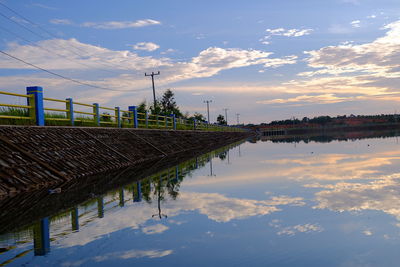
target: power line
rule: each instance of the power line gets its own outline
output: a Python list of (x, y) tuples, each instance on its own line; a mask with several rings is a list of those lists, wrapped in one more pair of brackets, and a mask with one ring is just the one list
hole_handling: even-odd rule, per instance
[[(45, 32), (50, 36), (54, 38), (59, 39), (59, 37), (53, 34), (38, 24), (30, 20), (4, 4), (0, 2), (0, 5), (6, 8), (10, 11), (18, 16), (27, 22), (35, 26)], [(30, 32), (41, 39), (46, 39), (46, 37), (33, 31), (24, 25), (8, 17), (0, 12), (0, 16), (1, 16), (19, 26)], [(68, 47), (67, 47), (59, 45), (58, 46), (80, 57), (83, 57), (83, 55), (75, 52), (76, 51), (69, 50)], [(112, 67), (111, 66), (119, 68), (122, 66), (111, 64), (105, 64), (101, 62), (98, 62), (98, 64), (108, 67)], [(70, 45), (70, 46), (84, 53), (88, 53), (87, 52), (71, 44)], [(113, 71), (108, 70), (108, 71), (113, 72)]]
[[(71, 62), (76, 63), (80, 65), (88, 67), (88, 68), (92, 68), (92, 66), (90, 66), (81, 62), (74, 60), (71, 59), (67, 56), (65, 56), (50, 50), (31, 41), (5, 28), (0, 26), (0, 29), (13, 35), (22, 40), (48, 52), (51, 54), (54, 54), (58, 56), (66, 59)], [(103, 69), (101, 70), (109, 72), (115, 73), (114, 72)]]
[(1, 53), (9, 57), (19, 61), (23, 63), (53, 75), (61, 78), (67, 80), (83, 85), (88, 86), (94, 88), (110, 91), (114, 91), (127, 92), (127, 90), (123, 90), (113, 89), (103, 87), (90, 84), (82, 82), (56, 73), (40, 67), (28, 62), (9, 54), (1, 50), (0, 49), (0, 53)]

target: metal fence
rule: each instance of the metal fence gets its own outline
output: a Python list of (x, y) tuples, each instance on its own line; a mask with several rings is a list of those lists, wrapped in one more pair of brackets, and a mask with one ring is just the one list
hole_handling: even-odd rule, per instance
[[(169, 116), (138, 112), (137, 106), (129, 106), (128, 110), (123, 110), (118, 107), (113, 108), (101, 106), (97, 103), (91, 104), (76, 102), (71, 98), (63, 100), (44, 97), (42, 87), (37, 86), (27, 87), (27, 94), (22, 94), (0, 91), (1, 100), (0, 105), (0, 124), (26, 124), (42, 126), (49, 125), (68, 126), (84, 126), (130, 128), (164, 129), (183, 130), (227, 131), (244, 131), (242, 128), (212, 124), (194, 119), (178, 118), (173, 114)], [(10, 99), (14, 97), (23, 98), (25, 105), (19, 104), (12, 104), (2, 103), (6, 98)]]

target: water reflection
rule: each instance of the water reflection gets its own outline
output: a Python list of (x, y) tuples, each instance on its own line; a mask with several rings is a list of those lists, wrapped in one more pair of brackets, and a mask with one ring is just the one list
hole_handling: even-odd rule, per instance
[[(47, 266), (57, 264), (67, 266), (92, 265), (189, 266), (234, 265), (265, 266), (366, 266), (397, 266), (400, 257), (396, 251), (400, 245), (400, 173), (399, 169), (400, 155), (396, 138), (384, 133), (384, 140), (378, 137), (344, 141), (319, 142), (308, 139), (294, 143), (278, 142), (250, 142), (208, 153), (176, 164), (164, 165), (163, 169), (149, 174), (139, 170), (127, 171), (117, 179), (110, 174), (101, 184), (108, 190), (100, 189), (100, 184), (79, 190), (74, 187), (63, 196), (51, 195), (51, 199), (39, 194), (30, 200), (40, 199), (47, 203), (52, 200), (54, 209), (39, 202), (31, 207), (28, 202), (20, 205), (37, 209), (44, 206), (54, 212), (35, 218), (35, 223), (2, 232), (1, 241), (7, 249), (0, 257), (0, 263)], [(10, 223), (18, 225), (18, 219), (13, 219), (4, 229), (10, 229)], [(86, 199), (76, 203), (75, 197), (85, 195)], [(29, 217), (33, 214), (26, 208), (25, 212)], [(6, 221), (0, 213), (0, 223)], [(3, 214), (12, 218), (11, 211)], [(47, 257), (33, 257), (45, 253)], [(19, 216), (19, 221), (24, 221), (24, 216)], [(7, 206), (0, 202), (0, 207)]]
[[(8, 221), (1, 229), (0, 242), (5, 247), (1, 250), (9, 253), (18, 248), (15, 244), (25, 244), (33, 240), (34, 256), (43, 256), (50, 252), (50, 240), (54, 241), (61, 237), (70, 236), (67, 246), (76, 245), (84, 245), (107, 234), (126, 227), (141, 229), (146, 234), (152, 234), (164, 232), (168, 227), (161, 224), (152, 226), (142, 227), (150, 218), (157, 218), (161, 219), (169, 217), (162, 210), (162, 204), (166, 199), (166, 195), (172, 200), (176, 200), (179, 195), (180, 185), (185, 176), (189, 175), (195, 170), (206, 165), (214, 157), (240, 144), (236, 143), (220, 149), (194, 158), (132, 183), (93, 198), (77, 206), (76, 205), (64, 212), (41, 218), (32, 224), (25, 226), (21, 229), (13, 230), (5, 233), (4, 229), (11, 229), (23, 221), (31, 220), (29, 212), (27, 217), (16, 217), (14, 222), (10, 213), (1, 213), (0, 222)], [(38, 211), (37, 207), (44, 203), (60, 210), (59, 204), (65, 207), (71, 199), (69, 193), (72, 197), (77, 194), (75, 186), (66, 185), (62, 191), (65, 195), (59, 196), (53, 195), (49, 196), (46, 191), (34, 193), (28, 197), (23, 195), (20, 203), (16, 202), (13, 207), (23, 211), (21, 213), (27, 213), (25, 209), (33, 209), (33, 212)], [(151, 258), (168, 255), (172, 251), (140, 251), (134, 250), (121, 255), (111, 254), (105, 258), (119, 258), (147, 256)], [(132, 209), (136, 215), (133, 219), (123, 219), (124, 215), (118, 215), (120, 223), (114, 223), (114, 217), (107, 217), (106, 212), (114, 213), (114, 207), (109, 207), (116, 199), (117, 194), (118, 207)], [(82, 237), (82, 233), (77, 237), (80, 228), (95, 222), (98, 226), (91, 227), (98, 234), (94, 234), (89, 230), (86, 237)], [(150, 214), (151, 210), (146, 206), (137, 206), (143, 200), (151, 205), (155, 199), (157, 206), (157, 214)], [(2, 266), (14, 262), (15, 257), (2, 262)], [(56, 198), (62, 198), (62, 200), (48, 202), (47, 197)], [(180, 212), (178, 208), (173, 208), (171, 213), (176, 214)], [(64, 221), (69, 221), (69, 229), (73, 230), (69, 233)], [(22, 254), (18, 254), (18, 259), (31, 251), (27, 250)], [(58, 224), (62, 222), (61, 228), (54, 231)], [(131, 175), (129, 171), (124, 171), (124, 175)], [(78, 190), (83, 192), (87, 189), (83, 187)], [(7, 205), (10, 200), (6, 200), (2, 204)], [(96, 193), (87, 194), (93, 197)], [(131, 197), (127, 197), (125, 193), (129, 193)], [(55, 233), (50, 236), (51, 229)], [(2, 254), (0, 262), (5, 258)], [(133, 205), (127, 205), (130, 200)], [(96, 221), (94, 214), (100, 221)], [(19, 208), (14, 206), (20, 204)], [(14, 201), (19, 200), (18, 196)], [(30, 201), (26, 201), (27, 197)], [(170, 206), (167, 210), (171, 210)]]

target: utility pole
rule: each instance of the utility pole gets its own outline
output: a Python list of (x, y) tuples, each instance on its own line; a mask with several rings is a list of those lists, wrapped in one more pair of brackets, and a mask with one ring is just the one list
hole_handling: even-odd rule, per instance
[(152, 82), (153, 95), (154, 105), (154, 112), (156, 112), (156, 99), (155, 92), (154, 77), (156, 75), (160, 75), (160, 71), (156, 72), (158, 73), (151, 72), (153, 73), (149, 74), (145, 73), (145, 76), (151, 76)]
[(227, 108), (222, 109), (225, 111), (225, 115), (226, 125), (228, 125), (227, 111), (230, 109)]
[(209, 108), (209, 103), (213, 102), (211, 101), (213, 100), (204, 100), (206, 101), (202, 101), (207, 104), (207, 112), (208, 124), (210, 124)]
[(237, 121), (237, 125), (239, 125), (239, 118), (240, 114), (238, 113), (236, 113)]

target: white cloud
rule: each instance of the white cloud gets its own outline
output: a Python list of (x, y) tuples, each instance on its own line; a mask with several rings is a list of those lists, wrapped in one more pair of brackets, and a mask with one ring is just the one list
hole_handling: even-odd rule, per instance
[(311, 34), (311, 31), (312, 33), (313, 29), (290, 29), (279, 28), (275, 29), (268, 29), (265, 31), (269, 33), (268, 37), (269, 36), (274, 36), (272, 35), (279, 36), (294, 37), (298, 37)]
[(267, 100), (260, 100), (255, 103), (262, 104), (276, 104), (297, 103), (310, 103), (325, 104), (336, 103), (344, 101), (348, 101), (351, 97), (338, 97), (333, 94), (325, 94), (321, 95), (303, 95), (297, 96), (293, 98), (282, 99), (282, 98)]
[(118, 259), (122, 259), (124, 260), (136, 258), (159, 258), (167, 256), (172, 254), (174, 250), (141, 250), (133, 249), (131, 250), (115, 252), (104, 253), (101, 255), (92, 257), (84, 258), (78, 261), (72, 261), (66, 260), (62, 262), (60, 266), (80, 266), (90, 261), (99, 262)]
[(142, 228), (142, 232), (146, 234), (158, 234), (162, 233), (170, 228), (162, 224), (155, 224), (157, 225), (153, 225), (145, 227)]
[(278, 235), (287, 235), (292, 236), (296, 234), (297, 233), (305, 233), (318, 232), (322, 232), (323, 230), (323, 229), (320, 225), (316, 224), (304, 224), (302, 225), (297, 225), (283, 228), (283, 229), (277, 232)]
[[(323, 209), (328, 209), (341, 212), (346, 211), (378, 210), (394, 216), (398, 220), (400, 220), (400, 178), (400, 173), (379, 177), (372, 181), (367, 183), (356, 183), (342, 182), (334, 184), (324, 185), (319, 186), (327, 189), (316, 193), (316, 200), (318, 203), (314, 208)], [(368, 236), (368, 232), (363, 232)]]
[(177, 50), (170, 48), (166, 50), (161, 52), (160, 54), (164, 55), (167, 54), (172, 54), (177, 52)]
[(271, 39), (272, 36), (276, 36), (295, 37), (299, 37), (311, 34), (313, 31), (313, 29), (289, 29), (281, 28), (278, 28), (274, 29), (266, 29), (266, 31), (268, 34), (260, 39), (259, 40), (261, 43), (267, 45), (271, 43), (270, 39)]
[(50, 23), (58, 25), (71, 25), (74, 23), (71, 20), (67, 19), (52, 19), (51, 18)]
[(88, 27), (98, 29), (118, 29), (135, 28), (148, 26), (155, 25), (160, 25), (161, 23), (162, 22), (156, 20), (150, 19), (142, 19), (144, 20), (128, 21), (118, 21), (98, 22), (86, 22), (81, 24), (81, 26), (86, 27)]
[(373, 14), (374, 15), (367, 16), (368, 19), (375, 19), (377, 16)]
[(150, 42), (139, 42), (132, 46), (135, 50), (153, 51), (154, 51), (161, 47), (160, 46), (154, 43)]
[(361, 27), (360, 23), (362, 22), (359, 20), (355, 20), (350, 23), (353, 28), (357, 28)]
[(328, 28), (328, 32), (334, 34), (348, 34), (353, 32), (353, 30), (352, 28), (348, 26), (344, 26), (339, 24), (333, 24)]

